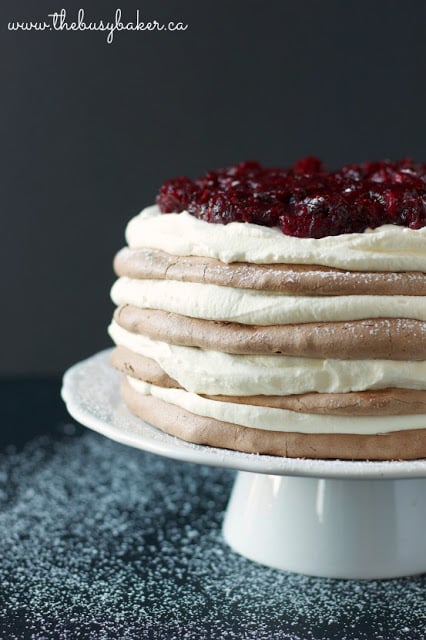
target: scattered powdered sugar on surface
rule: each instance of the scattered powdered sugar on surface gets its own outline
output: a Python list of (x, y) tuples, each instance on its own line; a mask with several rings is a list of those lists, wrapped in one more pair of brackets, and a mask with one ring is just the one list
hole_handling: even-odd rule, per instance
[(232, 552), (221, 537), (222, 518), (234, 476), (232, 471), (174, 461), (117, 444), (94, 433), (75, 434), (68, 427), (60, 438), (46, 435), (28, 443), (20, 452), (10, 446), (0, 457), (0, 638), (10, 640), (21, 638), (46, 639), (134, 639), (138, 638), (259, 640), (268, 639), (411, 640), (425, 638), (425, 598), (426, 576), (388, 581), (359, 582), (316, 579), (264, 568)]

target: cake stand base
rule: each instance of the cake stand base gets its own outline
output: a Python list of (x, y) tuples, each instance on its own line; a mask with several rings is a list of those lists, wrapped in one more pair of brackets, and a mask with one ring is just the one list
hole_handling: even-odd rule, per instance
[(225, 539), (235, 551), (257, 562), (275, 568), (321, 577), (355, 579), (379, 579), (405, 576), (426, 572), (426, 479), (361, 480), (294, 477), (238, 472), (225, 517), (223, 531)]

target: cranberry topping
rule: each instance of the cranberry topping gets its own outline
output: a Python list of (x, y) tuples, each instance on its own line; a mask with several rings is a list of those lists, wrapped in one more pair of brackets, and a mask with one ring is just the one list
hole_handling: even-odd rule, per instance
[(285, 235), (316, 238), (358, 232), (385, 224), (393, 224), (416, 229), (426, 226), (426, 163), (416, 164), (407, 159), (399, 162), (382, 161), (345, 166), (335, 171), (327, 171), (318, 158), (308, 157), (300, 160), (291, 168), (265, 168), (256, 162), (243, 162), (231, 167), (208, 172), (203, 176), (194, 180), (184, 177), (178, 177), (163, 184), (157, 197), (157, 203), (163, 213), (187, 211), (193, 216), (212, 223), (226, 224), (234, 221), (249, 222), (269, 227), (278, 226)]

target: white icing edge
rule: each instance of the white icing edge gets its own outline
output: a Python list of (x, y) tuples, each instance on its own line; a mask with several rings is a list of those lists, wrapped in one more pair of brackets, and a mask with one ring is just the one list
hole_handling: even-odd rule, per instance
[(227, 263), (238, 261), (256, 263), (314, 264), (351, 270), (370, 271), (426, 271), (426, 227), (416, 230), (394, 225), (384, 225), (373, 230), (369, 229), (362, 233), (354, 233), (317, 239), (286, 236), (277, 228), (269, 228), (254, 224), (235, 222), (227, 225), (211, 224), (198, 219), (186, 212), (163, 214), (156, 205), (146, 208), (129, 222), (126, 229), (126, 238), (130, 248), (144, 247), (162, 250), (174, 255), (212, 257)]
[(213, 418), (218, 420), (251, 428), (261, 429), (267, 431), (294, 432), (312, 434), (357, 434), (361, 435), (387, 433), (395, 431), (426, 428), (426, 415), (380, 416), (336, 416), (301, 413), (280, 409), (212, 400), (200, 396), (181, 389), (168, 389), (147, 383), (128, 376), (127, 379), (134, 390), (143, 395), (151, 395), (159, 399), (177, 406), (197, 415)]
[(251, 325), (255, 324), (270, 325), (315, 322), (343, 321), (383, 317), (390, 318), (408, 318), (426, 321), (426, 296), (391, 296), (360, 295), (338, 296), (306, 296), (288, 295), (283, 293), (227, 287), (216, 285), (166, 280), (133, 279), (121, 276), (114, 284), (111, 291), (111, 298), (116, 305), (130, 304), (140, 308), (161, 310), (200, 319), (230, 321)]
[(178, 346), (154, 340), (142, 335), (129, 332), (113, 321), (109, 328), (109, 333), (114, 342), (144, 356), (152, 359), (171, 377), (176, 380), (186, 390), (194, 393), (214, 395), (287, 395), (305, 393), (316, 391), (323, 393), (340, 393), (392, 387), (414, 389), (426, 389), (426, 361), (360, 360), (344, 360), (301, 358), (282, 356), (259, 356), (235, 355), (192, 347)]

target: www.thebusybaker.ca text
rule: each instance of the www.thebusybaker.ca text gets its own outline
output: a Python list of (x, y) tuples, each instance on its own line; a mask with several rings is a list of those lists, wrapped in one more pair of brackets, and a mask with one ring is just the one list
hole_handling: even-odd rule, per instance
[(96, 21), (86, 21), (85, 16), (85, 10), (80, 8), (76, 15), (76, 19), (72, 21), (67, 20), (67, 13), (66, 9), (51, 13), (45, 16), (51, 20), (33, 21), (14, 21), (8, 23), (8, 30), (13, 31), (95, 31), (106, 32), (107, 36), (106, 40), (108, 44), (112, 43), (116, 32), (125, 31), (168, 31), (175, 32), (186, 31), (189, 25), (182, 22), (171, 21), (167, 23), (161, 23), (156, 20), (147, 21), (145, 22), (140, 19), (140, 9), (136, 10), (135, 20), (126, 22), (122, 20), (122, 9), (116, 9), (113, 20), (109, 21), (100, 20)]

